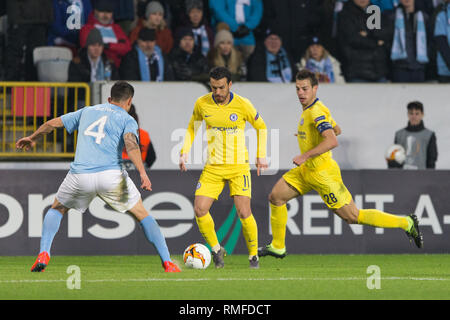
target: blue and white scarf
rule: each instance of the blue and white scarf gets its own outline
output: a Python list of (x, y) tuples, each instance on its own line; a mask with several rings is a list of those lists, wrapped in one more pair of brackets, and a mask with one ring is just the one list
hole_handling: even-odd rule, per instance
[(329, 57), (326, 58), (319, 61), (316, 60), (311, 58), (306, 61), (305, 68), (306, 69), (312, 72), (326, 75), (327, 76), (330, 83), (334, 83), (335, 81), (335, 77), (331, 60)]
[[(201, 53), (206, 57), (210, 49), (210, 45), (208, 35), (204, 24), (197, 28), (192, 28), (192, 32), (194, 33), (194, 37), (195, 43), (194, 41), (195, 46), (199, 46), (201, 49)], [(201, 43), (199, 43), (199, 38), (200, 40)]]
[(150, 65), (156, 61), (158, 66), (158, 72), (156, 76), (156, 80), (155, 81), (159, 82), (164, 81), (164, 61), (161, 50), (159, 46), (155, 45), (154, 52), (151, 57), (147, 57), (141, 49), (136, 44), (136, 49), (138, 53), (139, 67), (140, 69), (141, 81), (151, 81)]
[(339, 12), (342, 11), (344, 4), (344, 2), (347, 2), (347, 0), (337, 0), (334, 8), (333, 15), (332, 34), (332, 38), (335, 38), (337, 34), (337, 20)]
[(95, 24), (95, 26), (100, 32), (102, 36), (104, 44), (105, 43), (118, 43), (117, 37), (111, 25), (109, 26), (104, 26), (100, 24)]
[[(405, 20), (403, 11), (404, 10), (400, 7), (396, 9), (395, 27), (393, 43), (391, 53), (391, 58), (393, 61), (398, 60), (402, 60), (407, 58), (406, 43)], [(416, 26), (416, 43), (417, 61), (421, 63), (428, 63), (427, 46), (426, 31), (423, 13), (419, 11), (415, 14)]]
[(96, 62), (92, 61), (88, 54), (88, 59), (90, 63), (91, 67), (91, 82), (100, 81), (106, 80), (105, 79), (105, 69), (102, 57), (99, 57)]
[[(446, 5), (438, 14), (436, 18), (436, 23), (434, 31), (434, 36), (445, 36), (450, 45), (450, 4), (446, 4)], [(443, 76), (450, 76), (450, 69), (447, 65), (441, 53), (438, 50), (437, 55), (437, 71), (438, 75)]]
[(289, 60), (288, 60), (286, 52), (282, 47), (276, 56), (267, 51), (266, 52), (266, 77), (269, 82), (278, 83), (284, 83), (291, 82), (292, 78), (292, 72)]

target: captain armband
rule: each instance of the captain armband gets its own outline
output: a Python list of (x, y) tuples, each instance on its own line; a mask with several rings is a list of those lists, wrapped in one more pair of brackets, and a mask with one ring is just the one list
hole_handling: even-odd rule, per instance
[(317, 127), (317, 130), (321, 133), (325, 131), (326, 130), (331, 129), (333, 128), (331, 124), (328, 122), (324, 122), (320, 123)]

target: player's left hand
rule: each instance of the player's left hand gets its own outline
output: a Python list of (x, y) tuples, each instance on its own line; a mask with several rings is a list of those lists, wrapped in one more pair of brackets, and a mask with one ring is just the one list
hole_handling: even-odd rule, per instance
[(28, 137), (26, 137), (19, 139), (16, 143), (16, 148), (19, 149), (23, 149), (26, 151), (27, 151), (36, 145), (36, 144), (32, 139)]
[(305, 161), (306, 163), (307, 157), (305, 154), (300, 154), (302, 155), (299, 155), (293, 158), (293, 163), (298, 166), (301, 166)]
[(257, 158), (256, 160), (257, 172), (257, 176), (260, 176), (261, 172), (268, 168), (268, 164), (267, 163), (266, 158)]
[(179, 161), (179, 165), (181, 172), (186, 172), (187, 170), (186, 166), (187, 158), (187, 154), (183, 153), (185, 154), (181, 154), (180, 157)]
[(141, 175), (141, 187), (143, 190), (152, 191), (152, 185), (150, 180), (148, 176), (145, 174), (146, 175)]

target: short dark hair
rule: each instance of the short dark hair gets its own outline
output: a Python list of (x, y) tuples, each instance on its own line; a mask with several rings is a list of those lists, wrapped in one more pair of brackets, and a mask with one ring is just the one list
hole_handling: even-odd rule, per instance
[(423, 113), (424, 112), (423, 108), (423, 104), (421, 102), (417, 101), (413, 101), (413, 102), (408, 103), (407, 108), (408, 112), (410, 110), (419, 110)]
[(219, 80), (223, 78), (226, 78), (228, 84), (231, 80), (231, 73), (228, 68), (220, 66), (216, 67), (215, 67), (210, 70), (209, 77), (215, 79), (215, 80)]
[(296, 75), (296, 80), (304, 80), (309, 79), (312, 87), (317, 86), (318, 84), (318, 80), (314, 72), (312, 72), (306, 69), (303, 69), (299, 71), (298, 72)]
[(134, 95), (134, 88), (128, 82), (124, 81), (118, 81), (112, 86), (110, 94), (112, 100), (117, 102), (121, 102), (128, 99), (133, 97)]

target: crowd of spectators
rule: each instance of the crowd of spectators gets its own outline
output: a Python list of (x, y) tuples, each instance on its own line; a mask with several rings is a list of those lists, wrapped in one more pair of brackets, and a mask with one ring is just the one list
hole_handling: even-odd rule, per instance
[[(1, 66), (0, 79), (6, 81), (37, 81), (38, 77), (33, 60), (33, 50), (40, 46), (65, 46), (74, 53), (68, 72), (68, 81), (87, 82), (110, 80), (161, 81), (208, 81), (208, 69), (215, 66), (227, 66), (237, 81), (292, 82), (299, 68), (306, 68), (317, 73), (321, 82), (333, 83), (354, 82), (450, 82), (450, 0), (158, 0), (7, 0), (0, 3), (0, 15), (6, 18), (1, 36)], [(371, 5), (377, 5), (380, 10), (371, 11), (365, 10)], [(378, 20), (380, 24), (372, 24), (368, 22)]]

